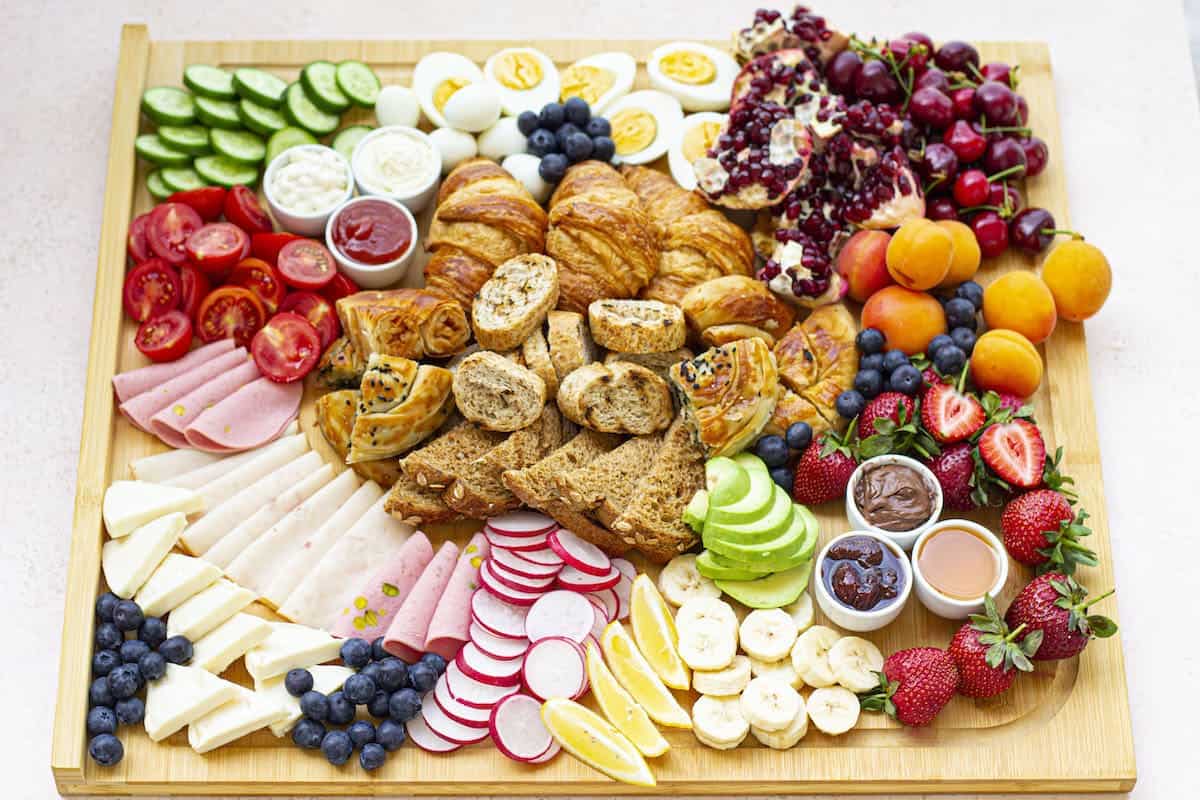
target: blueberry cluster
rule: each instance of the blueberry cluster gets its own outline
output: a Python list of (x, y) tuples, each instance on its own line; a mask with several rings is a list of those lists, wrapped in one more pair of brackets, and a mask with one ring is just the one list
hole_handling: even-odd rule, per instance
[(588, 103), (579, 97), (571, 97), (564, 103), (547, 103), (539, 112), (525, 111), (517, 117), (518, 130), (527, 137), (527, 152), (541, 159), (538, 170), (541, 178), (549, 184), (556, 184), (561, 181), (569, 165), (590, 159), (609, 162), (615, 154), (615, 145), (611, 135), (611, 125), (604, 117), (593, 117)]
[(977, 282), (969, 281), (958, 286), (953, 295), (942, 300), (948, 327), (951, 332), (933, 337), (926, 349), (926, 354), (939, 374), (946, 376), (957, 375), (964, 367), (974, 348), (978, 323), (977, 315), (982, 307), (983, 289)]
[(802, 453), (812, 443), (813, 431), (809, 423), (797, 422), (788, 426), (784, 436), (773, 434), (760, 437), (755, 444), (754, 452), (769, 469), (772, 478), (776, 484), (790, 492), (793, 484), (793, 470), (788, 466), (793, 452)]
[(884, 391), (893, 391), (914, 397), (920, 390), (922, 383), (922, 374), (903, 351), (897, 349), (885, 350), (886, 340), (882, 332), (873, 328), (865, 328), (856, 336), (856, 346), (860, 353), (859, 369), (854, 379), (853, 388), (841, 393), (835, 401), (836, 410), (842, 417), (850, 419), (859, 415), (869, 401)]
[[(292, 730), (292, 742), (304, 749), (319, 749), (330, 763), (336, 766), (344, 765), (358, 748), (361, 768), (370, 771), (380, 768), (386, 760), (386, 754), (399, 748), (406, 739), (405, 723), (420, 713), (422, 696), (432, 689), (446, 667), (445, 659), (435, 653), (426, 653), (415, 663), (410, 665), (384, 651), (382, 636), (372, 643), (360, 638), (346, 639), (341, 648), (341, 659), (346, 666), (357, 671), (345, 681), (341, 689), (327, 695), (313, 690), (313, 677), (307, 669), (292, 669), (285, 677), (285, 689), (298, 700), (303, 715)], [(358, 706), (365, 706), (370, 716), (380, 721), (376, 724), (356, 717)], [(334, 725), (347, 727), (341, 729), (328, 727)]]
[(86, 726), (90, 739), (88, 749), (90, 756), (101, 766), (111, 766), (120, 762), (124, 754), (123, 746), (115, 734), (119, 725), (141, 724), (145, 715), (145, 701), (139, 694), (148, 682), (157, 680), (165, 674), (167, 663), (186, 664), (192, 657), (192, 643), (184, 636), (167, 637), (167, 624), (159, 617), (146, 617), (137, 602), (120, 598), (111, 592), (104, 592), (96, 602), (96, 624), (92, 662), (93, 679), (89, 691), (89, 709)]

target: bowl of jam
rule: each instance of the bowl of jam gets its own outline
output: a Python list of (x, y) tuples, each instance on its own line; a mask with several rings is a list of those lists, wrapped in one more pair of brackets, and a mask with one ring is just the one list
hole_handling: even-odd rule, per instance
[(938, 520), (944, 504), (941, 487), (933, 473), (924, 465), (909, 457), (889, 454), (868, 459), (858, 466), (847, 484), (845, 504), (848, 521), (855, 529), (878, 533), (892, 540), (906, 550), (910, 550), (921, 533)]
[(856, 632), (872, 631), (883, 627), (895, 620), (907, 602), (913, 583), (912, 569), (905, 551), (889, 538), (873, 531), (851, 531), (834, 538), (820, 552), (816, 562), (819, 579), (816, 583), (816, 599), (822, 611), (839, 627)]
[(348, 200), (333, 211), (327, 222), (325, 232), (326, 243), (342, 270), (362, 289), (376, 289), (388, 287), (402, 280), (406, 275), (415, 253), (417, 241), (417, 225), (409, 209), (401, 203), (388, 197), (369, 195)]
[(931, 526), (917, 540), (912, 551), (912, 572), (918, 598), (933, 614), (949, 619), (963, 619), (983, 611), (985, 595), (997, 596), (1004, 587), (1008, 574), (1008, 557), (1000, 540), (988, 529), (972, 521), (960, 519), (948, 519)]

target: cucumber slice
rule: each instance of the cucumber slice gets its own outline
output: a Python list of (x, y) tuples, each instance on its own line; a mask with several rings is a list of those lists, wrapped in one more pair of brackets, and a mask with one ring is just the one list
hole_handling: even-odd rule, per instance
[(357, 145), (373, 128), (366, 125), (355, 125), (343, 129), (336, 134), (331, 144), (332, 148), (350, 161), (354, 150)]
[(297, 127), (287, 127), (272, 135), (268, 141), (266, 149), (266, 162), (268, 166), (279, 154), (292, 147), (301, 145), (318, 144), (318, 140), (307, 131)]
[(174, 192), (165, 184), (162, 178), (161, 170), (155, 170), (147, 175), (146, 180), (146, 186), (150, 193), (156, 200), (161, 201), (165, 200), (171, 196)]
[(204, 97), (195, 97), (196, 115), (200, 122), (212, 128), (229, 129), (241, 129), (241, 123), (236, 103), (232, 101), (220, 100)]
[(300, 83), (294, 83), (285, 91), (284, 108), (284, 114), (291, 124), (303, 128), (316, 136), (323, 136), (332, 133), (338, 126), (341, 118), (336, 114), (326, 113), (311, 102)]
[(316, 61), (305, 66), (300, 73), (300, 81), (309, 100), (318, 108), (327, 113), (338, 114), (348, 109), (352, 103), (339, 88), (336, 78), (336, 65), (327, 61)]
[(221, 155), (210, 155), (195, 159), (193, 166), (199, 176), (209, 183), (223, 186), (228, 188), (237, 185), (253, 185), (258, 177), (258, 171), (255, 167), (243, 164)]
[(152, 87), (144, 92), (141, 105), (143, 112), (159, 125), (187, 125), (193, 122), (197, 116), (193, 96), (186, 91), (173, 87)]
[(173, 148), (161, 140), (157, 134), (142, 134), (135, 139), (135, 151), (138, 156), (160, 166), (183, 166), (190, 163), (191, 157), (188, 153)]
[(336, 79), (338, 87), (354, 104), (373, 109), (381, 89), (380, 81), (372, 69), (362, 62), (347, 60), (339, 63), (336, 68)]
[(189, 167), (166, 167), (158, 171), (163, 184), (174, 192), (188, 191), (204, 187), (206, 183), (195, 170)]
[(226, 71), (216, 67), (202, 64), (193, 64), (184, 69), (183, 82), (191, 91), (197, 95), (220, 100), (234, 100), (237, 96), (233, 87), (232, 76)]
[(283, 96), (288, 84), (283, 80), (272, 74), (259, 69), (246, 67), (237, 69), (233, 76), (233, 86), (238, 95), (261, 105), (273, 108), (279, 108), (283, 101)]
[(268, 136), (286, 127), (287, 123), (282, 114), (277, 110), (254, 102), (248, 99), (241, 99), (238, 105), (239, 116), (245, 127), (254, 132), (264, 136)]
[(160, 126), (157, 131), (159, 138), (167, 145), (177, 150), (194, 155), (205, 155), (211, 151), (208, 129), (198, 125), (190, 126)]
[(266, 147), (263, 139), (255, 134), (245, 131), (234, 131), (215, 129), (211, 134), (213, 150), (217, 153), (239, 163), (253, 166), (261, 163), (266, 153)]

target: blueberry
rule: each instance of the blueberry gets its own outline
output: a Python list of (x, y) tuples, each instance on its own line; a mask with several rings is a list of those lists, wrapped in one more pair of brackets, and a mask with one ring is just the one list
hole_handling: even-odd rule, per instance
[(599, 161), (606, 163), (611, 161), (615, 153), (615, 142), (608, 136), (599, 136), (593, 138), (592, 142), (593, 146), (592, 158)]
[(865, 407), (866, 403), (866, 398), (857, 390), (852, 389), (843, 392), (838, 396), (835, 402), (835, 407), (839, 415), (846, 419), (850, 419), (859, 415)]
[(386, 761), (387, 756), (387, 752), (385, 748), (379, 744), (372, 742), (363, 746), (359, 756), (359, 762), (361, 767), (367, 771), (373, 771), (383, 766)]
[(527, 110), (520, 113), (517, 118), (517, 128), (526, 137), (530, 136), (539, 126), (539, 117), (536, 112)]
[(95, 735), (103, 733), (115, 733), (118, 726), (118, 718), (113, 709), (106, 706), (96, 706), (89, 710), (86, 719), (86, 729), (89, 735)]
[(432, 668), (439, 676), (444, 673), (447, 665), (445, 660), (440, 654), (429, 652), (422, 655), (418, 662)]
[(548, 103), (540, 110), (539, 117), (539, 125), (544, 129), (551, 131), (555, 131), (562, 125), (565, 120), (565, 111), (562, 105), (558, 103)]
[(94, 637), (94, 647), (98, 650), (118, 650), (125, 641), (124, 633), (112, 622), (103, 622), (96, 626)]
[(140, 661), (141, 657), (151, 652), (151, 647), (144, 642), (136, 639), (132, 639), (124, 642), (119, 649), (119, 653), (123, 662), (132, 664)]
[(967, 328), (956, 328), (950, 331), (950, 336), (954, 344), (962, 350), (966, 356), (970, 356), (973, 350), (977, 338), (975, 332)]
[(876, 370), (872, 370), (860, 369), (854, 379), (853, 386), (862, 396), (868, 400), (872, 399), (882, 392), (884, 383), (882, 373)]
[(405, 727), (400, 723), (391, 719), (386, 719), (379, 724), (376, 730), (376, 742), (388, 751), (393, 751), (401, 747), (407, 737)]
[(180, 634), (168, 638), (159, 645), (158, 650), (170, 664), (185, 664), (191, 660), (193, 653), (193, 646), (190, 640)]
[(346, 697), (343, 691), (339, 690), (329, 695), (329, 722), (340, 725), (344, 725), (349, 723), (354, 719), (356, 712), (355, 704)]
[(377, 690), (377, 685), (371, 677), (361, 674), (357, 674), (349, 677), (344, 683), (343, 690), (345, 697), (356, 705), (365, 705), (371, 701)]
[(430, 665), (418, 662), (409, 669), (409, 680), (411, 685), (418, 693), (423, 694), (432, 689), (438, 677), (437, 673)]
[(559, 153), (549, 153), (541, 158), (538, 169), (538, 173), (541, 178), (548, 183), (552, 184), (556, 184), (561, 181), (565, 174), (568, 165), (568, 161), (567, 157)]
[(390, 656), (378, 662), (377, 674), (373, 676), (376, 683), (381, 689), (387, 692), (393, 692), (405, 687), (408, 681), (407, 667), (400, 659)]
[(554, 133), (544, 128), (539, 128), (528, 137), (526, 145), (526, 152), (539, 157), (556, 151), (557, 145)]
[(103, 622), (112, 622), (114, 608), (121, 599), (111, 592), (103, 592), (97, 599), (95, 606), (95, 612), (99, 620)]
[(584, 129), (585, 133), (594, 139), (602, 137), (611, 137), (611, 125), (608, 120), (602, 117), (592, 117), (587, 123)]
[(306, 717), (323, 722), (329, 718), (329, 698), (320, 692), (310, 690), (304, 693), (299, 699), (300, 710)]
[(955, 296), (970, 301), (977, 311), (982, 309), (983, 299), (983, 289), (981, 285), (974, 281), (967, 281), (957, 287), (955, 292)]
[(378, 690), (367, 704), (368, 713), (372, 716), (378, 719), (386, 719), (389, 715), (389, 705), (390, 695), (387, 691)]
[(962, 327), (974, 328), (977, 324), (976, 317), (976, 308), (970, 300), (960, 297), (956, 297), (949, 300), (945, 307), (945, 311), (947, 323), (951, 328)]
[(92, 682), (89, 688), (89, 703), (93, 706), (111, 706), (115, 701), (108, 687), (107, 677), (97, 677)]
[(345, 731), (333, 730), (326, 733), (321, 742), (320, 749), (328, 761), (335, 766), (341, 766), (348, 761), (353, 752), (353, 743), (350, 737)]
[(565, 152), (565, 148), (567, 140), (571, 135), (581, 132), (580, 128), (573, 123), (567, 122), (560, 127), (555, 133), (557, 148), (558, 152)]
[(378, 684), (379, 680), (379, 676), (381, 669), (380, 662), (373, 661), (362, 668), (358, 670), (359, 674), (369, 677)]
[(140, 723), (144, 720), (145, 712), (145, 703), (141, 698), (137, 696), (116, 701), (114, 709), (118, 720), (122, 725), (131, 725)]
[(583, 133), (575, 133), (568, 138), (563, 149), (567, 157), (572, 163), (576, 163), (586, 160), (591, 156), (593, 149), (593, 140)]
[(389, 703), (389, 712), (391, 719), (401, 722), (406, 722), (413, 718), (420, 712), (421, 704), (421, 698), (417, 691), (411, 688), (406, 688), (392, 694)]
[(324, 725), (319, 721), (308, 718), (301, 718), (292, 729), (292, 742), (303, 749), (315, 749), (319, 748), (326, 732)]
[(773, 481), (784, 490), (789, 492), (793, 489), (794, 474), (792, 470), (786, 466), (781, 466), (770, 469), (769, 473)]
[[(392, 656), (384, 649), (384, 636), (379, 636), (372, 643), (372, 659), (375, 661), (381, 661)], [(525, 112), (529, 114), (534, 112)]]
[(785, 433), (785, 437), (788, 447), (794, 450), (803, 451), (808, 447), (812, 440), (813, 433), (811, 425), (806, 422), (797, 422), (790, 424)]
[(361, 638), (350, 638), (343, 643), (340, 650), (340, 654), (344, 664), (348, 667), (358, 669), (367, 665), (371, 660), (371, 644)]
[(758, 439), (755, 448), (755, 453), (769, 468), (780, 467), (786, 465), (789, 455), (788, 445), (780, 435), (767, 435)]
[(114, 650), (102, 650), (95, 653), (92, 660), (92, 671), (95, 676), (107, 676), (122, 663), (118, 652)]
[(882, 353), (876, 353), (863, 356), (859, 362), (859, 370), (874, 370), (883, 373), (884, 357)]
[(138, 630), (138, 639), (144, 642), (151, 648), (156, 648), (166, 640), (167, 636), (167, 626), (163, 618), (151, 616), (146, 618)]
[(112, 766), (122, 761), (124, 750), (120, 740), (110, 733), (103, 733), (96, 736), (89, 742), (88, 751), (91, 758), (102, 766)]
[(167, 661), (161, 653), (155, 652), (148, 652), (141, 657), (138, 662), (139, 669), (144, 679), (148, 681), (154, 681), (160, 679), (165, 674)]
[(932, 359), (938, 350), (947, 345), (953, 345), (953, 341), (949, 335), (945, 334), (940, 334), (932, 338), (925, 349), (925, 354)]
[(355, 747), (361, 747), (376, 740), (376, 730), (373, 724), (365, 720), (358, 720), (351, 724), (346, 731)]
[(966, 355), (963, 350), (952, 344), (940, 349), (935, 355), (933, 361), (935, 367), (942, 375), (955, 376), (963, 369), (966, 362)]
[(563, 108), (566, 119), (570, 122), (581, 127), (586, 126), (591, 117), (591, 110), (589, 105), (582, 97), (571, 97), (563, 104)]
[(886, 342), (885, 338), (882, 332), (877, 329), (871, 328), (865, 328), (858, 333), (855, 340), (858, 350), (863, 354), (868, 355), (883, 352)]
[(128, 664), (122, 664), (111, 671), (108, 675), (109, 689), (116, 701), (134, 696), (141, 686), (141, 675), (136, 665)]
[(894, 349), (886, 352), (884, 356), (883, 365), (883, 373), (890, 376), (894, 371), (900, 367), (909, 365), (909, 361), (908, 357), (903, 351)]
[(121, 631), (134, 631), (138, 629), (144, 620), (144, 615), (138, 604), (131, 600), (121, 600), (116, 605), (113, 612), (113, 622)]
[(914, 366), (907, 364), (896, 369), (889, 378), (889, 385), (892, 390), (911, 396), (916, 394), (922, 385), (922, 376), (920, 371)]
[(290, 670), (286, 673), (284, 683), (285, 689), (292, 697), (301, 697), (307, 692), (312, 690), (314, 683), (312, 674), (306, 669), (298, 668)]

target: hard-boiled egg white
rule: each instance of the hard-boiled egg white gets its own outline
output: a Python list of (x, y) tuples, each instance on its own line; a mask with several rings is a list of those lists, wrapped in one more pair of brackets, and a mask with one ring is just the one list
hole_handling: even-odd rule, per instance
[(442, 111), (448, 126), (463, 131), (478, 133), (490, 127), (499, 119), (501, 110), (499, 97), (494, 88), (486, 83), (478, 83), (466, 86), (454, 93), (446, 103)]
[(475, 137), (468, 133), (452, 128), (438, 128), (430, 133), (429, 137), (441, 155), (442, 169), (442, 174), (446, 175), (462, 162), (473, 157), (477, 154), (477, 145)]
[(652, 86), (678, 99), (686, 111), (718, 111), (728, 109), (733, 83), (739, 71), (736, 61), (725, 52), (704, 44), (688, 42), (674, 42), (655, 48), (647, 62), (647, 69)]
[(679, 101), (665, 93), (653, 90), (644, 90), (629, 94), (613, 103), (605, 113), (612, 129), (611, 137), (616, 147), (615, 163), (645, 164), (662, 156), (677, 136), (684, 116)]
[(580, 59), (563, 70), (560, 77), (561, 83), (560, 99), (564, 101), (576, 95), (588, 102), (594, 115), (604, 114), (614, 101), (630, 92), (636, 76), (637, 64), (630, 54), (618, 52), (606, 52)]
[(526, 137), (517, 129), (516, 117), (502, 117), (493, 125), (479, 135), (478, 142), (479, 154), (487, 158), (499, 161), (510, 155), (517, 153), (524, 153), (526, 148)]
[(695, 160), (706, 156), (708, 149), (713, 145), (727, 118), (725, 114), (714, 112), (699, 112), (683, 118), (679, 132), (670, 146), (668, 152), (668, 162), (671, 175), (682, 188), (690, 191), (696, 189), (697, 181), (692, 165)]
[(558, 69), (550, 58), (540, 51), (532, 48), (507, 48), (496, 53), (487, 60), (484, 67), (485, 80), (497, 90), (504, 114), (515, 116), (526, 110), (539, 111), (545, 104), (557, 101), (559, 97), (560, 81)]
[(482, 71), (471, 61), (460, 54), (442, 51), (437, 51), (422, 57), (415, 66), (412, 84), (425, 117), (436, 127), (446, 127), (448, 123), (443, 112), (450, 99), (466, 86), (482, 83), (484, 79)]
[(420, 119), (420, 107), (416, 93), (411, 88), (400, 86), (387, 86), (381, 90), (375, 105), (375, 112), (378, 122), (381, 127), (398, 125), (408, 127), (417, 127)]
[(530, 192), (537, 203), (544, 204), (549, 198), (553, 187), (541, 178), (539, 172), (540, 158), (530, 154), (518, 153), (507, 156), (500, 165)]

